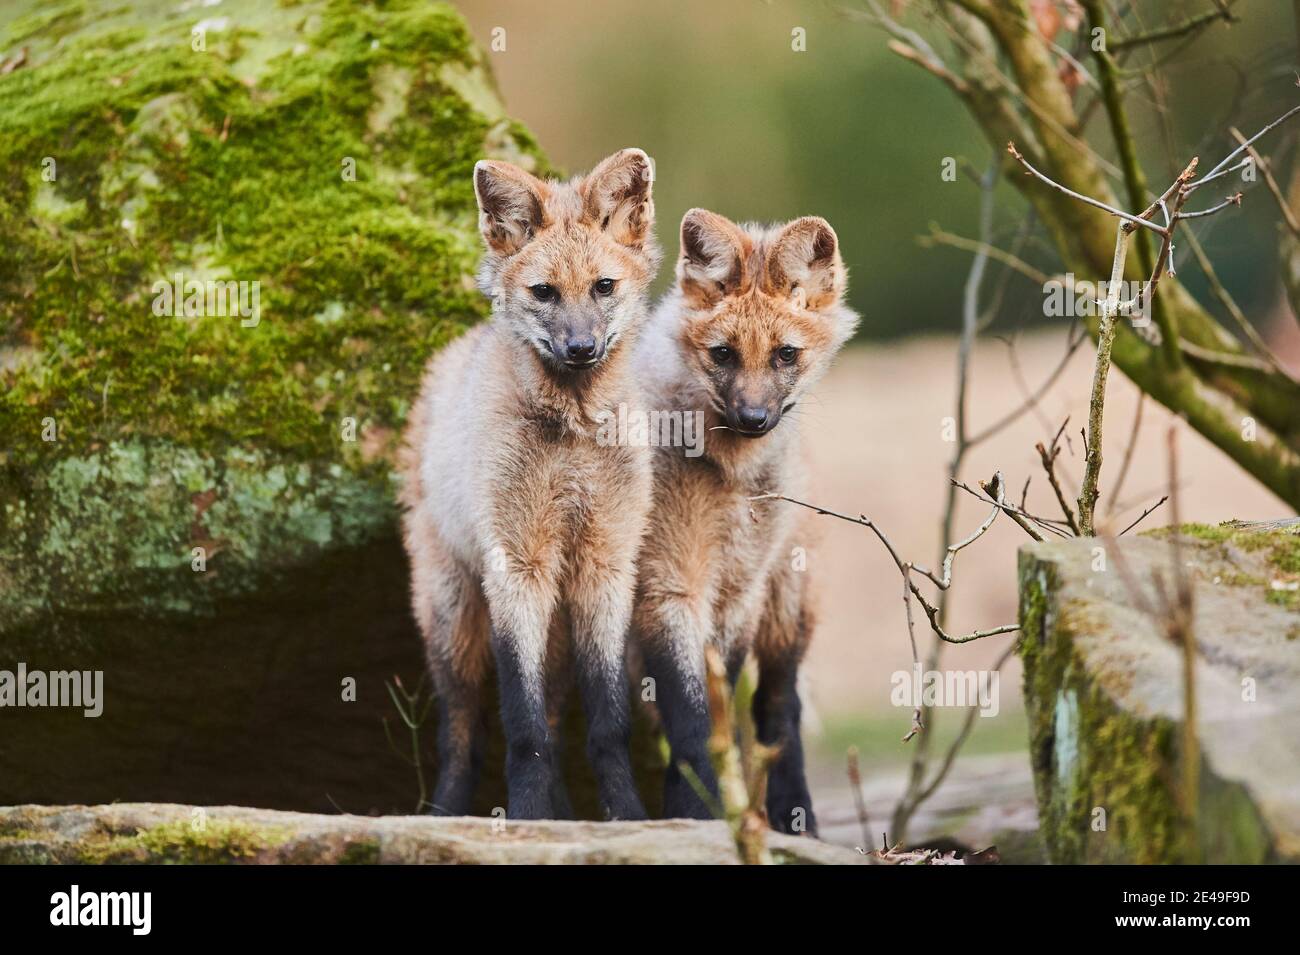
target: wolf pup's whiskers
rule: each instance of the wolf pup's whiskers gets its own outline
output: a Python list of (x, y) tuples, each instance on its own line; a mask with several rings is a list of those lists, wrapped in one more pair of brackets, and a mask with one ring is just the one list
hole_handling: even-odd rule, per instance
[(759, 742), (780, 748), (767, 779), (767, 812), (772, 826), (783, 831), (815, 833), (816, 825), (803, 767), (797, 674), (811, 636), (812, 614), (805, 574), (793, 555), (809, 542), (801, 515), (775, 501), (750, 499), (771, 491), (799, 496), (806, 478), (796, 419), (786, 419), (857, 326), (858, 316), (843, 304), (846, 277), (834, 231), (825, 220), (808, 216), (778, 227), (739, 226), (714, 213), (695, 208), (683, 218), (677, 286), (658, 307), (637, 352), (637, 369), (648, 378), (653, 401), (661, 406), (701, 409), (706, 425), (703, 455), (691, 458), (676, 448), (657, 449), (655, 504), (640, 562), (633, 630), (649, 676), (655, 681), (657, 704), (672, 753), (665, 784), (665, 815), (707, 818), (709, 814), (682, 763), (716, 795), (718, 786), (708, 755), (709, 715), (704, 679), (704, 649), (710, 641), (722, 652), (733, 682), (752, 646), (760, 670), (753, 708)]
[(588, 723), (587, 749), (607, 818), (644, 818), (628, 757), (629, 711), (624, 654), (635, 584), (635, 562), (653, 492), (649, 449), (597, 443), (596, 414), (606, 409), (644, 403), (631, 373), (630, 352), (647, 312), (646, 295), (660, 256), (653, 237), (652, 166), (645, 152), (627, 148), (607, 158), (587, 176), (569, 182), (543, 181), (506, 162), (479, 162), (473, 175), (486, 251), (479, 284), (493, 299), (493, 317), (444, 349), (431, 363), (409, 422), (404, 463), (404, 539), (411, 560), (413, 608), (426, 643), (440, 709), (435, 813), (468, 813), (483, 750), (482, 690), (495, 657), (507, 749), (508, 815), (514, 819), (568, 815), (556, 733), (566, 689), (576, 675)]

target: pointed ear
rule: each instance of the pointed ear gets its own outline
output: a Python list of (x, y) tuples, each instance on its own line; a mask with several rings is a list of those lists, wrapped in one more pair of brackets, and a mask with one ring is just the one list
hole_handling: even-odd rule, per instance
[(584, 215), (587, 220), (594, 222), (620, 244), (640, 249), (651, 236), (654, 214), (652, 194), (653, 168), (649, 156), (641, 149), (630, 148), (621, 150), (602, 161), (578, 186), (584, 203)]
[(827, 221), (819, 217), (803, 217), (789, 223), (781, 229), (768, 254), (765, 265), (764, 289), (768, 294), (800, 297), (805, 308), (816, 310), (833, 306), (841, 300), (845, 284), (845, 272), (838, 248), (837, 236)]
[(546, 222), (545, 201), (550, 189), (545, 183), (515, 165), (506, 162), (482, 160), (475, 164), (474, 185), (480, 213), (479, 222), (480, 230), (489, 249), (503, 255), (512, 255), (520, 250)]
[(723, 216), (700, 208), (686, 212), (681, 224), (681, 255), (676, 269), (682, 293), (696, 306), (711, 306), (740, 287), (745, 279), (746, 238), (740, 228)]

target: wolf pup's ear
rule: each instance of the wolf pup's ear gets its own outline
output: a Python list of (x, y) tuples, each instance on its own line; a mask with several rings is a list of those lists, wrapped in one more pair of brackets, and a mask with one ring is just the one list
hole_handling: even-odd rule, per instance
[(845, 285), (845, 271), (839, 252), (837, 235), (825, 219), (810, 216), (794, 220), (782, 228), (772, 245), (765, 264), (764, 290), (770, 294), (794, 297), (802, 302), (803, 307), (818, 310), (836, 305), (842, 297)]
[(696, 207), (686, 212), (681, 224), (681, 254), (677, 269), (678, 280), (684, 296), (697, 307), (711, 306), (738, 289), (745, 280), (746, 238), (739, 228), (724, 216)]
[(595, 223), (618, 243), (637, 249), (642, 248), (650, 237), (654, 219), (654, 208), (652, 196), (653, 166), (647, 154), (638, 148), (627, 148), (607, 157), (580, 183), (579, 190), (584, 202), (584, 215), (587, 220)]
[(545, 200), (549, 190), (545, 183), (510, 162), (482, 160), (475, 164), (474, 185), (480, 213), (479, 222), (480, 230), (489, 249), (501, 255), (513, 255), (525, 246), (546, 221)]

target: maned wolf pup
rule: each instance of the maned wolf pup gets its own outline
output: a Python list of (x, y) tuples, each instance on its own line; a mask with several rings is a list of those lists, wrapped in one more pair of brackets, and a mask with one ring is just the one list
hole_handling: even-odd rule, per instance
[(647, 314), (646, 295), (660, 257), (652, 232), (651, 164), (645, 152), (626, 148), (603, 161), (588, 176), (568, 182), (542, 181), (506, 162), (480, 161), (473, 175), (486, 251), (479, 284), (494, 300), (493, 317), (449, 345), (431, 361), (406, 434), (404, 539), (411, 563), (414, 614), (423, 633), (440, 706), (439, 769), (433, 812), (464, 815), (470, 807), (482, 750), (481, 690), (494, 655), (507, 748), (508, 816), (542, 819), (569, 812), (557, 763), (559, 705), (573, 666), (589, 724), (587, 746), (606, 817), (645, 818), (628, 762), (629, 709), (624, 656), (635, 586), (635, 562), (652, 497), (652, 463), (647, 449), (597, 445), (594, 421), (599, 412), (641, 400), (630, 370), (630, 348)]
[(767, 809), (772, 826), (783, 831), (816, 833), (816, 824), (804, 774), (796, 677), (813, 625), (804, 580), (793, 559), (801, 519), (794, 507), (781, 502), (748, 500), (767, 491), (800, 496), (805, 474), (796, 422), (777, 426), (822, 374), (857, 325), (858, 316), (843, 304), (846, 277), (834, 231), (824, 219), (806, 216), (780, 227), (738, 226), (716, 213), (694, 208), (682, 219), (678, 285), (657, 309), (638, 348), (637, 365), (659, 406), (702, 410), (708, 435), (702, 457), (689, 458), (678, 448), (657, 451), (655, 506), (640, 559), (633, 627), (647, 673), (655, 681), (657, 704), (673, 755), (665, 783), (665, 815), (706, 817), (709, 813), (678, 766), (682, 761), (716, 794), (717, 784), (708, 756), (709, 713), (704, 683), (704, 647), (711, 639), (723, 655), (733, 681), (752, 645), (760, 675), (753, 707), (759, 741), (781, 748), (768, 776)]

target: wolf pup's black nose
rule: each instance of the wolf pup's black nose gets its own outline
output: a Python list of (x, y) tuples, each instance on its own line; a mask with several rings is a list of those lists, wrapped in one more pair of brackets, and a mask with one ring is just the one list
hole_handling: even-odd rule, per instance
[(737, 416), (740, 427), (744, 430), (753, 432), (762, 431), (766, 426), (768, 419), (768, 411), (764, 408), (745, 407), (738, 410)]
[(579, 338), (570, 339), (566, 342), (565, 351), (565, 357), (569, 362), (578, 363), (583, 363), (593, 360), (596, 355), (596, 343), (594, 337), (588, 336)]

